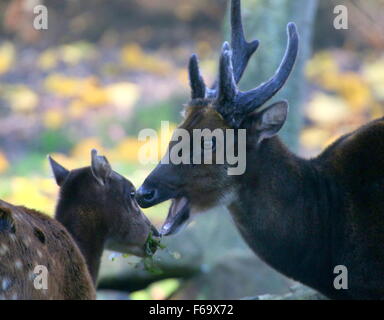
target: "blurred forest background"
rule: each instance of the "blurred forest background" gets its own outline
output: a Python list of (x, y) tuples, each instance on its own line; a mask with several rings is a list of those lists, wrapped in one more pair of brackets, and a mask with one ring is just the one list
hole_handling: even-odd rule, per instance
[[(153, 166), (138, 164), (137, 152), (140, 147), (136, 134), (144, 127), (159, 130), (162, 119), (178, 124), (182, 105), (190, 99), (186, 65), (191, 53), (198, 52), (206, 82), (211, 84), (216, 74), (219, 49), (224, 38), (229, 40), (226, 19), (228, 0), (110, 0), (65, 1), (59, 0), (2, 0), (0, 7), (0, 198), (15, 204), (22, 204), (53, 215), (58, 190), (51, 176), (46, 159), (48, 153), (69, 169), (89, 165), (91, 148), (96, 148), (108, 157), (115, 170), (129, 178), (136, 186), (140, 185)], [(242, 0), (247, 39), (260, 39), (260, 45), (240, 87), (247, 90), (270, 77), (280, 62), (286, 43), (285, 25), (289, 21), (296, 21), (301, 38), (300, 57), (294, 73), (279, 97), (288, 98), (291, 106), (289, 119), (283, 137), (293, 150), (306, 157), (314, 156), (339, 136), (372, 119), (383, 115), (384, 85), (384, 0), (319, 1), (291, 0)], [(206, 217), (200, 217), (179, 235), (166, 240), (167, 248), (158, 254), (152, 266), (144, 266), (137, 259), (119, 257), (110, 262), (106, 254), (100, 282), (100, 298), (141, 299), (189, 298), (193, 299), (240, 298), (248, 295), (285, 293), (293, 283), (266, 266), (250, 252), (238, 235), (226, 213), (214, 212)], [(48, 30), (38, 31), (33, 28), (33, 7), (43, 3), (48, 9)], [(337, 30), (333, 27), (334, 7), (340, 3), (348, 7), (348, 30)], [(160, 227), (168, 208), (166, 203), (144, 211), (154, 223)], [(160, 155), (169, 142), (167, 138), (160, 141)]]

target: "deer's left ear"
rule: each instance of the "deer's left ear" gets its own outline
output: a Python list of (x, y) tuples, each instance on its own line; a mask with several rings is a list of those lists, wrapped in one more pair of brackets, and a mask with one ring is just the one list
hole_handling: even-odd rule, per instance
[(70, 171), (63, 167), (50, 156), (48, 156), (48, 157), (56, 182), (58, 186), (61, 186), (66, 178), (70, 172)]
[(93, 175), (100, 184), (103, 185), (106, 183), (107, 179), (111, 174), (112, 173), (112, 169), (106, 157), (97, 155), (97, 152), (94, 148), (91, 152), (91, 167), (92, 173)]
[(270, 138), (276, 135), (280, 130), (284, 124), (286, 120), (288, 112), (288, 102), (284, 100), (283, 101), (279, 101), (269, 106), (265, 109), (259, 113), (255, 113), (249, 116), (246, 122), (246, 127), (251, 130), (251, 134), (257, 134), (257, 143), (260, 143), (262, 140)]

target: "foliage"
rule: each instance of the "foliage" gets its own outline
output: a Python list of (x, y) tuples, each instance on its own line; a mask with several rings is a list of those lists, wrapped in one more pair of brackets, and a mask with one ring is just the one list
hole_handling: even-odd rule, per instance
[[(217, 66), (217, 51), (221, 40), (219, 28), (225, 10), (221, 0), (207, 2), (202, 0), (180, 1), (167, 0), (160, 2), (146, 0), (99, 2), (92, 8), (81, 2), (72, 3), (70, 8), (63, 8), (53, 0), (48, 3), (50, 12), (64, 12), (64, 30), (55, 30), (53, 20), (47, 33), (51, 38), (45, 46), (26, 46), (16, 40), (0, 42), (0, 199), (53, 214), (58, 191), (46, 159), (48, 152), (61, 164), (70, 169), (90, 165), (90, 149), (95, 148), (108, 157), (114, 169), (127, 177), (138, 187), (155, 165), (143, 165), (138, 162), (138, 152), (143, 143), (137, 140), (137, 133), (144, 128), (160, 129), (161, 120), (170, 120), (173, 124), (170, 131), (180, 119), (179, 113), (188, 96), (187, 60), (191, 52), (197, 52), (201, 58), (200, 64), (208, 84), (215, 78)], [(350, 131), (369, 120), (383, 115), (384, 87), (384, 56), (371, 49), (356, 53), (347, 48), (335, 49), (328, 48), (314, 53), (305, 70), (310, 85), (305, 102), (305, 126), (300, 135), (301, 153), (307, 156), (315, 155), (340, 135)], [(279, 61), (285, 45), (284, 27), (276, 34), (276, 21), (285, 26), (283, 11), (273, 9), (280, 6), (278, 1), (267, 7), (276, 19), (258, 10), (259, 19), (255, 19), (244, 5), (247, 30), (255, 30), (255, 36), (247, 35), (248, 39), (259, 38), (262, 47), (257, 52), (243, 79), (252, 77), (252, 71), (263, 81), (271, 75), (277, 64), (273, 60)], [(180, 286), (179, 280), (169, 279), (152, 285), (145, 290), (132, 294), (132, 299), (165, 299)], [(167, 211), (167, 202), (144, 211), (155, 224), (160, 225)], [(160, 157), (166, 149), (171, 132), (163, 140), (153, 142), (152, 149), (157, 148)], [(86, 6), (91, 11), (67, 20), (74, 6)], [(146, 268), (156, 272), (156, 266), (152, 260), (145, 260)], [(299, 118), (298, 114), (291, 112), (288, 127)], [(114, 8), (118, 18), (108, 16), (107, 8)], [(300, 18), (307, 19), (302, 11), (293, 10)], [(294, 86), (298, 84), (292, 78), (286, 83)], [(253, 80), (242, 88), (255, 86)], [(266, 32), (260, 33), (260, 23)], [(252, 1), (252, 6), (262, 1)], [(64, 35), (56, 39), (55, 34)], [(145, 13), (148, 20), (142, 20)], [(297, 90), (293, 87), (293, 97)]]
[(360, 57), (348, 51), (334, 50), (328, 50), (316, 53), (307, 66), (306, 73), (312, 84), (312, 93), (306, 111), (308, 124), (301, 134), (301, 142), (310, 154), (315, 154), (343, 134), (351, 131), (372, 119), (383, 116), (383, 108), (381, 103), (383, 100), (384, 56), (368, 55)]

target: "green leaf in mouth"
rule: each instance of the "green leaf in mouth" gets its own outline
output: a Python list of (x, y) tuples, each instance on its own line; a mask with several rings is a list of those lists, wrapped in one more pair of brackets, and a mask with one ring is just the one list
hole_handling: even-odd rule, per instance
[(145, 246), (145, 250), (147, 255), (152, 257), (158, 248), (163, 249), (166, 247), (165, 245), (161, 243), (161, 238), (158, 239), (153, 237), (153, 233), (151, 232), (150, 232), (146, 241)]

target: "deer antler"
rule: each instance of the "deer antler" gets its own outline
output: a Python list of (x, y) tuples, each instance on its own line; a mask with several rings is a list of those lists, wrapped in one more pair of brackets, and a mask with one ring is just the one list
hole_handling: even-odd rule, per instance
[(246, 115), (253, 111), (257, 108), (261, 106), (281, 89), (293, 68), (297, 56), (298, 48), (298, 37), (296, 27), (294, 23), (289, 23), (287, 26), (288, 41), (286, 50), (282, 61), (274, 75), (267, 82), (263, 83), (258, 87), (246, 92), (239, 91), (235, 82), (236, 76), (231, 61), (228, 57), (231, 56), (231, 50), (228, 45), (224, 45), (221, 54), (219, 74), (219, 93), (216, 99), (215, 106), (218, 111), (224, 116), (231, 125), (238, 127), (241, 123)]
[(245, 39), (241, 15), (241, 5), (240, 0), (232, 0), (231, 5), (231, 45), (233, 49), (232, 61), (234, 69), (234, 78), (236, 83), (240, 83), (239, 82), (244, 71), (252, 54), (256, 51), (259, 45), (259, 41), (255, 40), (249, 43)]
[(228, 102), (233, 102), (233, 98), (237, 97), (238, 91), (236, 80), (236, 75), (233, 68), (233, 59), (234, 61), (233, 53), (228, 43), (224, 42), (220, 59), (219, 70), (219, 79), (217, 83), (217, 99), (218, 105), (225, 107), (228, 106)]
[(206, 86), (202, 77), (201, 77), (199, 69), (197, 55), (193, 54), (190, 59), (189, 64), (189, 74), (191, 90), (191, 95), (192, 99), (205, 98)]
[[(231, 44), (233, 49), (232, 62), (234, 69), (234, 77), (236, 84), (239, 82), (251, 56), (256, 50), (259, 44), (258, 39), (248, 43), (245, 39), (242, 23), (241, 14), (241, 7), (240, 0), (231, 0)], [(211, 89), (205, 87), (204, 81), (200, 74), (197, 60), (197, 56), (193, 54), (190, 59), (189, 64), (189, 74), (192, 93), (192, 99), (201, 98), (216, 98), (218, 91), (218, 81), (215, 82)], [(203, 91), (202, 88), (206, 88)]]
[(226, 41), (223, 45), (220, 58), (219, 75), (218, 79), (210, 89), (206, 87), (203, 79), (200, 74), (197, 58), (195, 54), (191, 56), (189, 66), (189, 73), (192, 92), (192, 99), (203, 98), (215, 99), (214, 106), (232, 126), (236, 127), (240, 126), (245, 116), (262, 105), (280, 90), (284, 84), (292, 70), (297, 56), (298, 48), (298, 37), (295, 24), (291, 22), (287, 26), (288, 42), (284, 57), (274, 76), (270, 78), (267, 82), (263, 83), (256, 88), (246, 92), (239, 91), (237, 86), (252, 54), (255, 52), (259, 44), (257, 40), (250, 42), (245, 40), (241, 17), (241, 13), (240, 0), (232, 0), (231, 5), (231, 37), (232, 49)]

